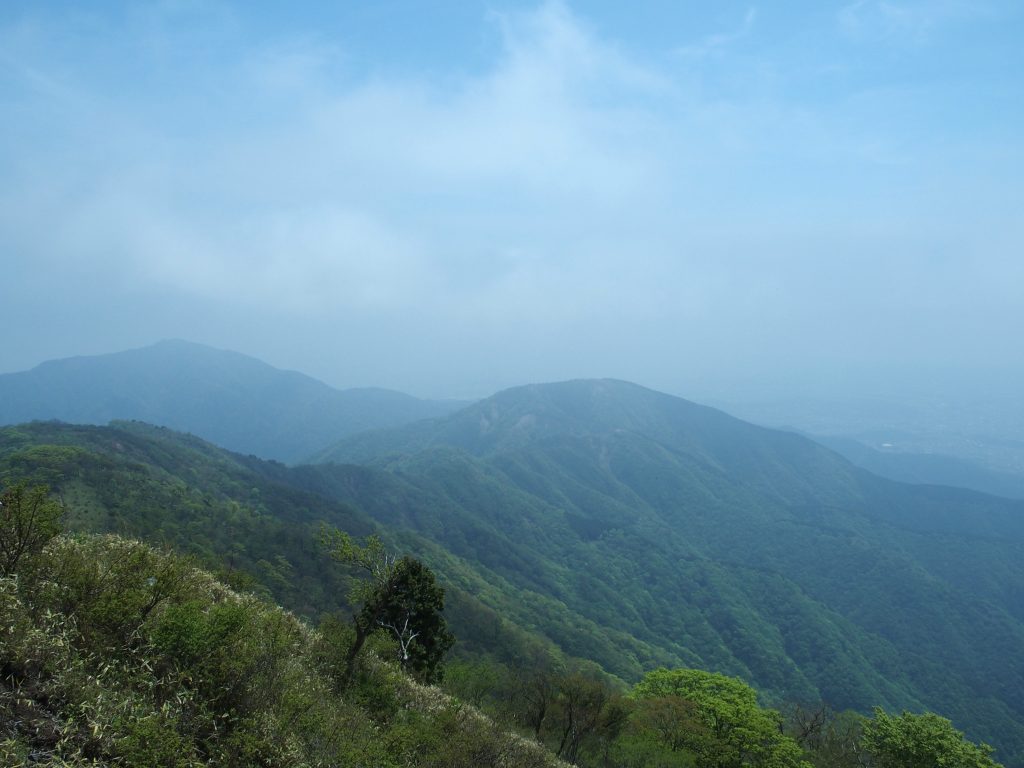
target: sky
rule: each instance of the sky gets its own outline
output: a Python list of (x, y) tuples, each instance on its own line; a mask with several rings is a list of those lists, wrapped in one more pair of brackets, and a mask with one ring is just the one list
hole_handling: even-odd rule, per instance
[(526, 382), (609, 375), (695, 398), (1024, 391), (1024, 4), (991, 0), (791, 2), (411, 2), (262, 3), (254, 2), (67, 3), (5, 1), (0, 17), (0, 372), (23, 370), (52, 358), (117, 351), (176, 337), (243, 352), (339, 386), (385, 386), (429, 397), (475, 397)]

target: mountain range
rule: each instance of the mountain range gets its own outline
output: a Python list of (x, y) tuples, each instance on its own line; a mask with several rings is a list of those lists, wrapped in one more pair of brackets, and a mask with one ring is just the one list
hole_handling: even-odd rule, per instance
[(29, 371), (0, 375), (0, 424), (13, 424), (40, 419), (55, 419), (73, 423), (104, 424), (115, 419), (134, 419), (191, 433), (235, 451), (287, 462), (299, 460), (343, 437), (366, 429), (389, 426), (447, 413), (465, 403), (423, 400), (395, 391), (377, 388), (337, 389), (298, 372), (280, 370), (249, 356), (179, 340), (167, 340), (144, 348), (110, 354), (48, 361)]
[(591, 662), (628, 683), (657, 666), (690, 666), (737, 675), (758, 687), (770, 703), (825, 700), (837, 708), (931, 709), (951, 718), (972, 737), (995, 744), (1006, 766), (1024, 763), (1024, 502), (946, 486), (905, 484), (874, 475), (801, 435), (754, 426), (711, 408), (613, 379), (518, 387), (434, 418), (337, 437), (333, 445), (311, 449), (311, 463), (293, 467), (233, 454), (189, 436), (140, 424), (82, 427), (39, 423), (0, 430), (0, 478), (41, 477), (62, 492), (82, 529), (123, 532), (164, 541), (244, 569), (287, 605), (310, 614), (327, 609), (338, 588), (312, 542), (320, 519), (360, 535), (376, 530), (390, 543), (425, 560), (453, 593), (456, 632), (472, 652), (511, 658), (546, 647)]

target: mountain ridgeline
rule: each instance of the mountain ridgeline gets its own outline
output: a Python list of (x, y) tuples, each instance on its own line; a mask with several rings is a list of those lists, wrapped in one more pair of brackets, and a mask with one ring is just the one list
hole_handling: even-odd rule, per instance
[(975, 736), (1000, 745), (1004, 759), (1024, 747), (1024, 573), (1024, 503), (959, 489), (901, 484), (872, 475), (812, 441), (790, 433), (755, 427), (712, 409), (619, 381), (580, 381), (510, 389), (440, 420), (355, 436), (316, 457), (319, 461), (358, 463), (401, 482), (400, 496), (381, 497), (382, 477), (367, 477), (344, 465), (322, 467), (317, 490), (359, 506), (389, 525), (417, 530), (519, 592), (522, 605), (553, 596), (574, 620), (546, 631), (559, 645), (630, 680), (652, 666), (683, 664), (741, 675), (774, 699), (824, 699), (840, 707), (932, 708), (951, 717)]
[[(109, 427), (38, 423), (0, 428), (0, 484), (23, 479), (48, 483), (67, 503), (71, 529), (130, 535), (190, 552), (237, 586), (257, 589), (310, 618), (339, 607), (344, 588), (314, 543), (321, 520), (358, 536), (377, 532), (390, 547), (423, 559), (446, 587), (457, 658), (489, 658), (510, 664), (544, 655), (588, 661), (629, 685), (657, 667), (691, 667), (738, 676), (759, 688), (767, 704), (824, 701), (839, 709), (934, 710), (951, 719), (973, 739), (990, 742), (1008, 767), (1024, 763), (1024, 502), (949, 487), (905, 484), (878, 477), (801, 435), (757, 427), (712, 409), (617, 380), (579, 381), (515, 388), (449, 413), (445, 404), (417, 404), (405, 412), (364, 399), (340, 429), (320, 417), (322, 384), (256, 364), (254, 380), (209, 349), (210, 379), (198, 369), (177, 382), (175, 362), (141, 365), (139, 355), (165, 359), (169, 352), (158, 345), (125, 358), (140, 369), (119, 375), (109, 361), (63, 361), (64, 368), (99, 366), (71, 394), (53, 383), (64, 377), (46, 373), (33, 393), (25, 373), (0, 378), (0, 391), (22, 393), (0, 401), (3, 418), (148, 418), (266, 458), (309, 459), (294, 467), (222, 450), (195, 437), (139, 423), (116, 422)], [(213, 427), (247, 443), (240, 449)], [(258, 410), (281, 395), (283, 406)], [(387, 427), (352, 434), (357, 425)]]
[(231, 450), (287, 462), (298, 460), (344, 436), (372, 428), (391, 426), (447, 413), (460, 405), (455, 402), (421, 400), (395, 391), (373, 388), (338, 390), (298, 372), (279, 370), (249, 356), (171, 339), (142, 349), (97, 356), (69, 358), (44, 363), (28, 372), (0, 375), (0, 425), (54, 419), (75, 423), (104, 424), (112, 420), (138, 420), (195, 434)]

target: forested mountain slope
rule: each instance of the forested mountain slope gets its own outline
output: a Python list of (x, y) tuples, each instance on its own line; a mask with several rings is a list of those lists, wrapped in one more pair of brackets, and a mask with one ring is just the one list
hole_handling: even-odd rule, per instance
[(103, 424), (116, 419), (134, 419), (196, 434), (230, 450), (288, 462), (297, 460), (347, 435), (367, 429), (391, 426), (447, 413), (458, 405), (452, 402), (427, 401), (389, 390), (375, 388), (338, 390), (300, 373), (280, 370), (245, 355), (182, 341), (164, 341), (145, 348), (113, 354), (49, 361), (28, 372), (0, 375), (0, 425), (51, 419), (76, 423)]
[(556, 651), (472, 597), (492, 589), (475, 569), (422, 536), (381, 526), (356, 507), (299, 489), (295, 470), (276, 463), (230, 453), (193, 436), (137, 422), (116, 422), (107, 427), (38, 422), (0, 429), (0, 488), (21, 481), (47, 484), (67, 507), (66, 526), (72, 531), (113, 533), (167, 546), (198, 557), (201, 563), (235, 586), (254, 590), (309, 618), (346, 608), (345, 580), (316, 541), (323, 522), (358, 537), (379, 534), (394, 551), (411, 552), (441, 566), (448, 592), (448, 615), (459, 640), (456, 651), (459, 655), (484, 653), (499, 659), (546, 655)]
[[(440, 420), (353, 437), (319, 459), (367, 463), (365, 471), (343, 466), (309, 469), (309, 487), (351, 502), (390, 524), (412, 527), (469, 561), (479, 562), (516, 588), (549, 595), (602, 628), (603, 635), (537, 625), (574, 654), (591, 657), (627, 679), (668, 657), (677, 663), (739, 674), (776, 698), (823, 698), (840, 707), (928, 707), (949, 716), (974, 736), (998, 745), (1005, 761), (1019, 760), (1024, 733), (1024, 503), (949, 488), (905, 485), (876, 477), (799, 435), (755, 427), (711, 409), (618, 381), (580, 381), (511, 389)], [(391, 474), (401, 486), (386, 485), (381, 473)]]
[[(317, 629), (255, 595), (238, 593), (196, 567), (191, 559), (117, 536), (59, 535), (65, 508), (39, 487), (16, 483), (0, 491), (0, 605), (5, 622), (0, 638), (0, 764), (12, 766), (120, 765), (195, 768), (202, 766), (347, 766), (450, 768), (555, 768), (562, 765), (644, 768), (852, 768), (865, 765), (1000, 768), (989, 746), (972, 744), (947, 720), (932, 713), (889, 715), (877, 708), (870, 718), (820, 707), (790, 709), (787, 716), (758, 704), (756, 691), (738, 679), (694, 669), (654, 670), (626, 692), (578, 666), (566, 669), (528, 663), (503, 678), (495, 665), (462, 668), (457, 698), (421, 683), (435, 679), (440, 657), (417, 652), (412, 663), (406, 645), (382, 630), (354, 646), (360, 627), (327, 615)], [(335, 533), (339, 566), (366, 555), (385, 569), (356, 588), (362, 615), (405, 615), (434, 640), (446, 644), (444, 621), (435, 614), (444, 598), (428, 569), (415, 559), (394, 560), (372, 540), (361, 546), (346, 534)], [(479, 703), (480, 691), (489, 691), (488, 715), (462, 697), (467, 694)]]
[(972, 737), (997, 745), (1002, 762), (1020, 766), (1024, 594), (1021, 503), (946, 488), (906, 486), (876, 478), (800, 436), (752, 427), (721, 413), (620, 382), (573, 382), (508, 391), (440, 421), (354, 438), (346, 450), (367, 464), (290, 467), (225, 452), (196, 438), (132, 422), (99, 427), (38, 423), (0, 429), (0, 482), (26, 478), (48, 482), (68, 502), (71, 528), (122, 533), (196, 552), (210, 565), (227, 562), (226, 578), (244, 587), (258, 583), (283, 604), (311, 616), (342, 603), (343, 589), (314, 540), (321, 519), (359, 536), (377, 529), (395, 547), (427, 561), (448, 589), (450, 619), (463, 652), (510, 660), (551, 653), (545, 637), (571, 656), (590, 659), (629, 683), (656, 666), (689, 666), (736, 674), (761, 688), (768, 702), (828, 700), (834, 707), (932, 709), (950, 717)]

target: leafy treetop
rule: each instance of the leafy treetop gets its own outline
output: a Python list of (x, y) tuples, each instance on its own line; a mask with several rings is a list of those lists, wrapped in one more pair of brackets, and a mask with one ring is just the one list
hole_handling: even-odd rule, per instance
[(874, 758), (874, 764), (881, 768), (1003, 768), (991, 758), (993, 750), (988, 744), (973, 744), (945, 718), (931, 712), (918, 715), (904, 711), (899, 715), (889, 715), (879, 708), (874, 709), (874, 718), (865, 723), (863, 738), (864, 746)]
[(773, 710), (761, 708), (757, 703), (755, 690), (738, 679), (700, 670), (679, 668), (656, 670), (647, 674), (634, 688), (632, 696), (638, 700), (660, 699), (665, 707), (665, 700), (680, 699), (679, 709), (686, 712), (694, 727), (687, 732), (673, 733), (674, 748), (687, 750), (695, 754), (698, 768), (739, 768), (743, 766), (759, 766), (763, 768), (804, 768), (808, 764), (801, 759), (801, 749), (794, 740), (782, 733), (780, 715)]

